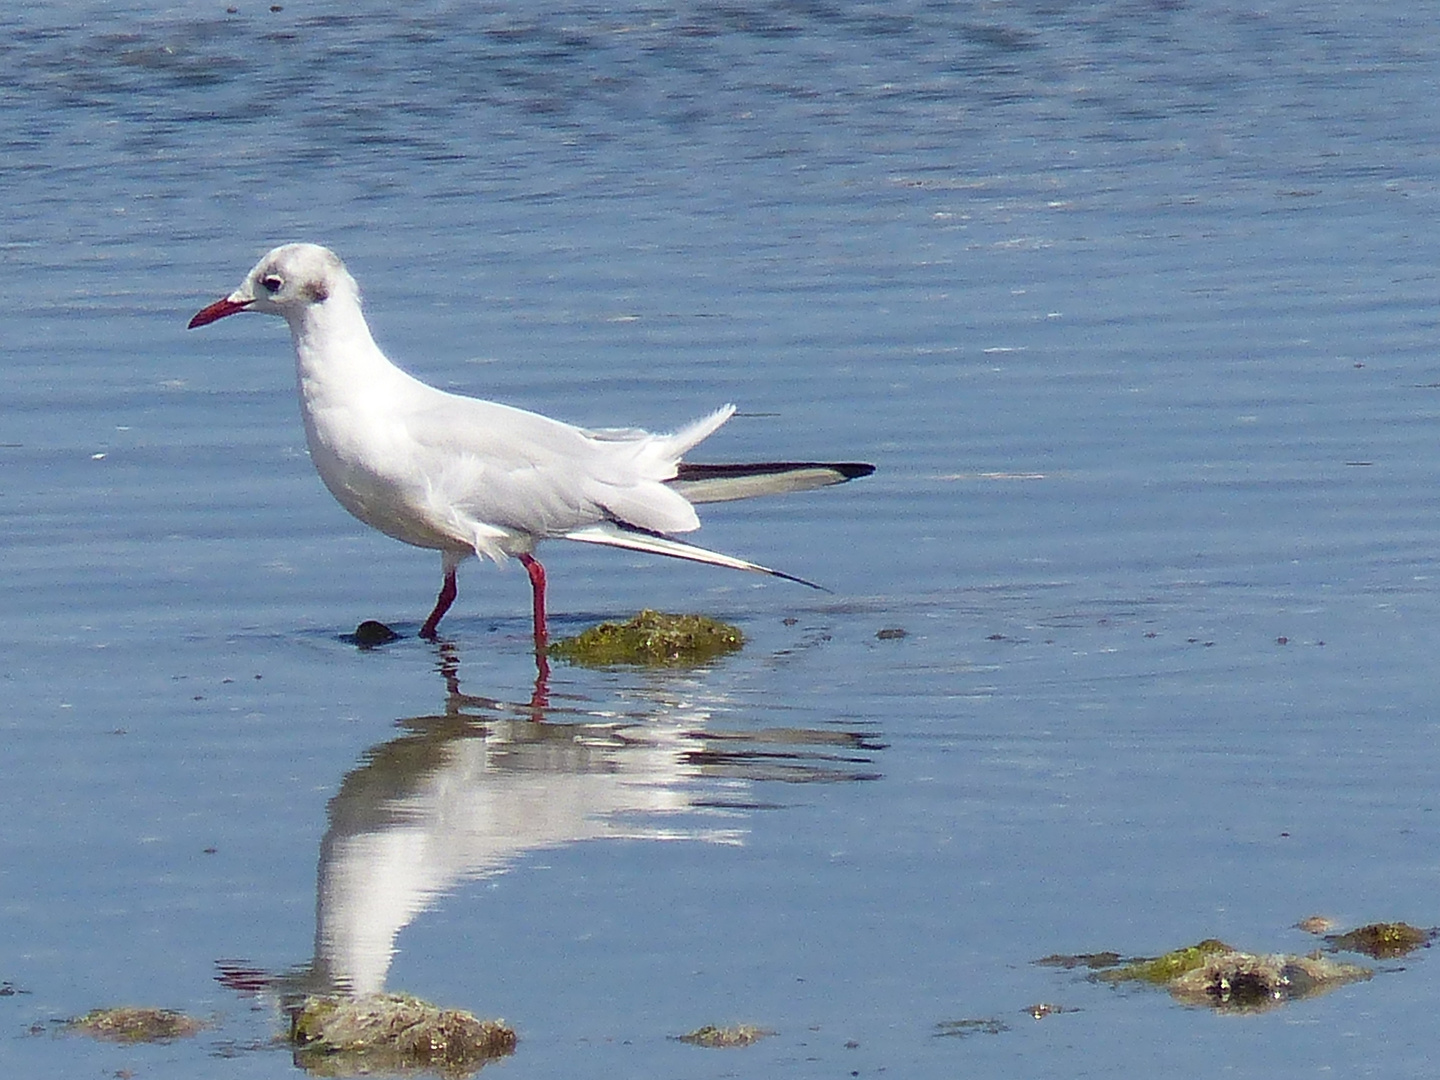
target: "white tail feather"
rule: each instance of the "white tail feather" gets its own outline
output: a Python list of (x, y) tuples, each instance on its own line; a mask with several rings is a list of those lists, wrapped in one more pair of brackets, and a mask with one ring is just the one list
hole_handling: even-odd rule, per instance
[(662, 438), (665, 449), (672, 461), (677, 460), (685, 453), (713, 433), (736, 413), (736, 406), (728, 403), (705, 417), (695, 421), (671, 435)]
[(676, 558), (733, 569), (767, 574), (823, 590), (822, 586), (798, 577), (745, 560), (649, 533), (632, 531), (610, 523), (601, 523), (573, 530), (563, 535), (565, 539), (627, 549)]

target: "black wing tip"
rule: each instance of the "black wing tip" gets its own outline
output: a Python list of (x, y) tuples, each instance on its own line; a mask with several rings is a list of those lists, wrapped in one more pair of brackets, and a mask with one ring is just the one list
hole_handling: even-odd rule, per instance
[(875, 466), (869, 463), (797, 462), (780, 462), (709, 464), (681, 462), (678, 467), (676, 480), (701, 480), (773, 475), (796, 471), (823, 469), (834, 471), (842, 477), (842, 482), (871, 475), (875, 472)]
[(819, 584), (795, 575), (769, 568), (763, 568), (763, 572), (775, 577), (802, 585), (832, 595), (833, 590)]

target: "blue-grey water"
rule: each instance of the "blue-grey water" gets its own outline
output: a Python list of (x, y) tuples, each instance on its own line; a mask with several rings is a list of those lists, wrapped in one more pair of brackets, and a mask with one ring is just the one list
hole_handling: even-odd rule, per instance
[[(1257, 1016), (1223, 1016), (1032, 963), (1051, 953), (1153, 954), (1213, 935), (1254, 951), (1310, 951), (1300, 917), (1440, 924), (1440, 354), (1439, 23), (1417, 5), (1286, 2), (498, 4), (218, 3), (15, 5), (0, 13), (0, 350), (0, 1072), (7, 1076), (272, 1077), (295, 1074), (276, 999), (313, 985), (385, 986), (512, 1023), (521, 1038), (504, 1076), (1433, 1076), (1435, 960), (1380, 961), (1375, 979)], [(468, 563), (439, 647), (413, 637), (439, 586), (438, 558), (369, 532), (332, 502), (307, 462), (284, 324), (248, 316), (187, 333), (188, 315), (234, 288), (260, 252), (297, 238), (334, 246), (361, 282), (377, 340), (425, 380), (595, 426), (673, 427), (730, 400), (743, 408), (698, 458), (873, 460), (875, 476), (826, 492), (706, 509), (699, 541), (825, 583), (833, 592), (589, 547), (545, 548), (557, 633), (648, 607), (701, 611), (739, 624), (750, 644), (712, 668), (666, 673), (557, 668), (537, 709), (524, 574)], [(57, 1020), (125, 1003), (178, 1008), (211, 1024), (194, 1039), (128, 1048), (63, 1033)], [(776, 1033), (746, 1050), (700, 1050), (672, 1036), (741, 1021)], [(408, 636), (363, 652), (343, 636), (373, 617)], [(966, 1038), (937, 1035), (957, 1020), (997, 1020)], [(1023, 1010), (1042, 1001), (1074, 1010), (1033, 1021)]]

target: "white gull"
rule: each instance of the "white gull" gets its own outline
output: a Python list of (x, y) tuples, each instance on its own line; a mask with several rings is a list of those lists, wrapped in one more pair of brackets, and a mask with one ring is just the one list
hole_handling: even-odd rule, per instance
[(544, 568), (533, 554), (538, 541), (558, 538), (619, 547), (780, 577), (817, 587), (801, 578), (676, 540), (667, 534), (691, 532), (701, 525), (692, 504), (817, 488), (871, 474), (874, 466), (858, 463), (774, 462), (746, 465), (682, 464), (681, 457), (735, 414), (730, 404), (670, 435), (627, 429), (588, 430), (505, 405), (445, 392), (421, 382), (392, 363), (374, 342), (362, 311), (358, 286), (336, 254), (321, 246), (300, 242), (276, 247), (259, 261), (236, 291), (199, 311), (188, 324), (195, 329), (242, 310), (282, 316), (289, 324), (295, 349), (300, 405), (311, 457), (325, 485), (342, 505), (363, 522), (400, 541), (442, 552), (443, 586), (419, 636), (432, 639), (456, 595), (456, 567), (469, 556), (521, 560), (532, 582), (534, 642), (542, 653), (547, 639)]

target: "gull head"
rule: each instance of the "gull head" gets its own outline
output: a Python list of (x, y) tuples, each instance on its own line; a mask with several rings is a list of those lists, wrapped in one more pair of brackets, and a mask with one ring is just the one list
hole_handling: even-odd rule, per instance
[(236, 291), (199, 311), (187, 325), (193, 329), (241, 311), (253, 311), (282, 316), (293, 324), (310, 309), (342, 295), (353, 301), (358, 299), (358, 287), (340, 259), (329, 249), (315, 244), (295, 243), (274, 248), (259, 261)]

